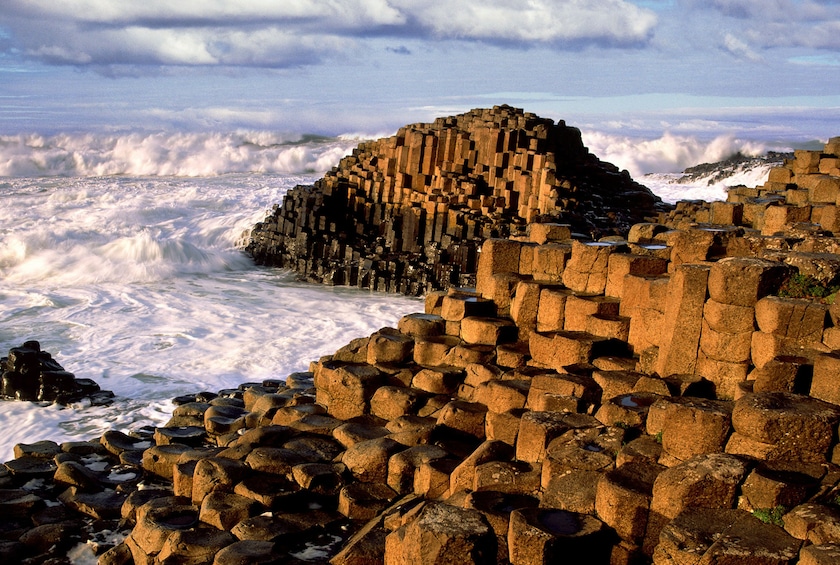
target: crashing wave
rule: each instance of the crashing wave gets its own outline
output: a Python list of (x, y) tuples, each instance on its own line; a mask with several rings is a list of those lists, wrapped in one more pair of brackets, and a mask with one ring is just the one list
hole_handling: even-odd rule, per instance
[(239, 131), (230, 133), (156, 133), (140, 132), (117, 134), (58, 134), (50, 136), (30, 134), (0, 136), (0, 177), (23, 177), (77, 176), (82, 177), (123, 175), (197, 177), (236, 173), (312, 174), (328, 171), (359, 142), (354, 140), (310, 135), (285, 135), (268, 132)]

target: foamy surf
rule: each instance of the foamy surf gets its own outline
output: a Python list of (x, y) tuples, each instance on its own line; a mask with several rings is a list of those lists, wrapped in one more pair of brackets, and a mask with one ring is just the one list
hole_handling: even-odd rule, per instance
[(117, 134), (59, 134), (47, 136), (37, 134), (0, 136), (0, 176), (102, 176), (121, 175), (144, 176), (183, 176), (194, 177), (249, 172), (294, 174), (324, 171), (333, 166), (359, 142), (347, 137), (335, 138), (253, 131), (240, 131), (231, 133), (196, 133), (132, 132)]
[(687, 180), (685, 175), (681, 173), (653, 173), (642, 176), (638, 180), (666, 202), (673, 203), (682, 200), (726, 201), (729, 188), (741, 185), (749, 187), (761, 186), (766, 182), (772, 165), (768, 164), (737, 171), (722, 179), (714, 179), (713, 175)]
[(11, 459), (13, 444), (48, 438), (58, 441), (89, 439), (110, 428), (126, 431), (145, 425), (163, 425), (171, 414), (170, 398), (186, 393), (227, 388), (308, 369), (309, 362), (383, 326), (394, 326), (402, 315), (422, 309), (419, 300), (346, 288), (333, 288), (301, 283), (289, 272), (256, 267), (238, 246), (245, 232), (294, 184), (312, 182), (314, 177), (279, 175), (228, 175), (206, 179), (111, 177), (55, 179), (7, 179), (3, 188), (4, 206), (0, 207), (0, 353), (34, 338), (75, 376), (90, 378), (118, 395), (110, 407), (71, 406), (64, 409), (19, 402), (0, 402), (0, 422), (6, 430), (0, 452), (3, 461)]

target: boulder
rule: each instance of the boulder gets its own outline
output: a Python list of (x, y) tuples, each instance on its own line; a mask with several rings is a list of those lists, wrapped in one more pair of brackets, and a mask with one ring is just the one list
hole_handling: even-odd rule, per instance
[(431, 565), (458, 562), (462, 563), (489, 564), (496, 564), (497, 548), (496, 537), (486, 518), (478, 511), (432, 502), (425, 505), (413, 520), (388, 535), (385, 543), (384, 564), (389, 565), (400, 565), (412, 563), (422, 563)]

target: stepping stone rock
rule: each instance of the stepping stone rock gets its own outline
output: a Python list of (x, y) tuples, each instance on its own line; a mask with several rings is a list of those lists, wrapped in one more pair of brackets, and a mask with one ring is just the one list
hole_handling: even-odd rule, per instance
[(372, 520), (383, 510), (390, 505), (392, 500), (397, 497), (397, 493), (391, 488), (379, 483), (353, 483), (343, 487), (339, 493), (338, 502), (338, 511), (349, 519), (356, 520)]
[(157, 558), (160, 563), (210, 563), (217, 553), (237, 540), (231, 533), (208, 527), (198, 527), (185, 530), (176, 530), (171, 533), (164, 543)]
[(836, 544), (813, 545), (803, 548), (800, 554), (798, 565), (832, 565), (840, 562), (840, 544)]
[(453, 563), (469, 563), (479, 565), (496, 563), (497, 551), (496, 536), (486, 519), (479, 511), (460, 508), (442, 503), (433, 502), (425, 505), (413, 520), (390, 534), (386, 537), (384, 560), (385, 565), (408, 565), (414, 563), (422, 563), (426, 565), (441, 565)]
[(254, 500), (237, 494), (217, 491), (213, 491), (204, 497), (200, 507), (199, 518), (201, 522), (215, 527), (221, 530), (229, 530), (238, 523), (243, 520), (250, 518), (264, 510), (263, 506)]
[(287, 560), (287, 556), (277, 548), (275, 543), (269, 541), (251, 540), (244, 540), (231, 544), (217, 553), (213, 561), (213, 565), (279, 565)]
[(608, 563), (611, 549), (610, 537), (603, 523), (593, 516), (555, 509), (526, 508), (514, 510), (510, 516), (510, 524), (508, 533), (509, 557), (511, 565), (540, 565), (546, 563), (569, 561), (583, 563)]
[(663, 466), (642, 461), (634, 461), (623, 465), (602, 475), (596, 487), (595, 509), (598, 517), (615, 531), (624, 540), (640, 545), (646, 533), (653, 488), (657, 476), (664, 470)]
[(840, 512), (836, 508), (816, 503), (809, 502), (797, 506), (783, 516), (784, 528), (789, 534), (798, 539), (805, 540), (816, 545), (831, 543), (840, 543)]
[(731, 429), (731, 415), (733, 407), (731, 402), (719, 401), (688, 397), (664, 397), (656, 401), (650, 408), (647, 419), (646, 428), (647, 433), (655, 436), (661, 433), (662, 449), (678, 461), (686, 461), (696, 455), (722, 452)]
[(247, 465), (243, 462), (219, 457), (214, 457), (200, 460), (197, 464), (193, 475), (192, 502), (199, 506), (206, 497), (213, 492), (233, 492), (234, 486), (247, 476), (249, 470)]
[(723, 510), (696, 508), (687, 508), (663, 529), (653, 555), (654, 565), (675, 565), (685, 563), (737, 563), (747, 565), (786, 565), (793, 562), (798, 556), (801, 543), (777, 526), (766, 524), (742, 510)]
[(29, 444), (20, 443), (15, 445), (13, 449), (15, 459), (27, 456), (45, 459), (51, 459), (63, 451), (55, 441), (45, 440)]
[(28, 491), (21, 489), (0, 489), (0, 512), (2, 512), (2, 516), (7, 517), (12, 520), (23, 519), (27, 518), (33, 513), (44, 506), (44, 500), (38, 496)]
[(425, 338), (444, 335), (445, 329), (445, 322), (444, 318), (438, 315), (421, 313), (414, 313), (402, 317), (398, 323), (398, 330), (403, 334), (415, 338)]
[(127, 497), (127, 494), (113, 491), (105, 491), (94, 493), (79, 492), (76, 487), (71, 487), (58, 498), (66, 505), (81, 513), (99, 520), (119, 518), (121, 514), (121, 509)]
[[(758, 393), (744, 396), (735, 402), (732, 417), (732, 424), (735, 432), (747, 438), (770, 446), (770, 452), (761, 454), (763, 459), (782, 459), (788, 457), (801, 460), (819, 462), (824, 461), (840, 417), (840, 407), (809, 397), (787, 393)], [(728, 453), (740, 453), (729, 448), (732, 443), (731, 438), (726, 449)], [(745, 455), (754, 455), (748, 452), (739, 451)]]

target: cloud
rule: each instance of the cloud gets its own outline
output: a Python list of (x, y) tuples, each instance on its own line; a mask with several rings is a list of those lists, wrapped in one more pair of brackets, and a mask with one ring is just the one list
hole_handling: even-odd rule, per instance
[(754, 62), (759, 62), (763, 60), (761, 56), (757, 53), (746, 43), (730, 33), (726, 33), (723, 39), (723, 48), (739, 59), (743, 59)]
[(511, 1), (501, 0), (459, 2), (455, 10), (450, 2), (419, 0), (398, 0), (398, 4), (424, 28), (441, 37), (450, 38), (556, 44), (567, 42), (592, 41), (616, 45), (642, 43), (649, 39), (657, 22), (657, 17), (653, 12), (622, 0), (515, 0)]
[(731, 28), (733, 35), (725, 41), (725, 47), (733, 54), (748, 55), (744, 49), (748, 44), (741, 38), (749, 38), (749, 42), (755, 46), (767, 49), (778, 47), (800, 47), (824, 50), (835, 50), (840, 48), (840, 3), (836, 0), (684, 0), (686, 4), (701, 13), (718, 14), (724, 18), (719, 23), (720, 27)]
[(837, 17), (838, 0), (695, 0), (695, 4), (711, 7), (727, 15), (738, 18), (759, 21), (819, 21)]
[(193, 26), (258, 24), (262, 22), (299, 22), (316, 21), (320, 24), (326, 23), (334, 28), (380, 25), (396, 25), (404, 23), (404, 15), (389, 5), (388, 0), (354, 0), (330, 1), (306, 0), (285, 0), (281, 2), (270, 0), (250, 0), (246, 3), (233, 0), (182, 0), (175, 2), (164, 0), (145, 0), (141, 2), (114, 2), (110, 0), (68, 0), (57, 2), (53, 0), (9, 0), (4, 8), (5, 13), (26, 18), (42, 18), (117, 27), (136, 25), (152, 27), (189, 27)]
[(220, 66), (284, 68), (312, 64), (343, 57), (370, 38), (431, 39), (486, 42), (518, 46), (546, 45), (555, 48), (578, 48), (583, 45), (620, 46), (645, 44), (651, 37), (658, 20), (654, 12), (623, 0), (462, 0), (455, 4), (446, 0), (257, 0), (242, 3), (231, 0), (145, 0), (141, 2), (115, 2), (111, 0), (4, 0), (0, 26), (10, 37), (8, 50), (15, 49), (29, 57), (53, 64), (99, 67), (127, 65), (142, 66)]

